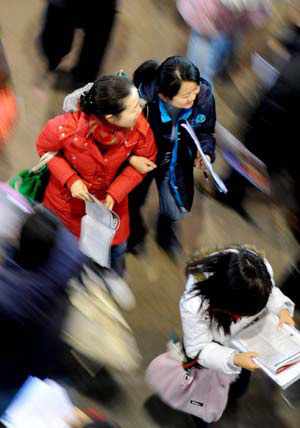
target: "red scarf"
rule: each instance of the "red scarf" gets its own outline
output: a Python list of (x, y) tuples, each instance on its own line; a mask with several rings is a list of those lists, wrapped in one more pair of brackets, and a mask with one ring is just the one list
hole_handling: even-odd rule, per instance
[(92, 135), (94, 140), (100, 149), (101, 151), (105, 151), (109, 150), (113, 146), (117, 146), (121, 145), (125, 138), (129, 130), (125, 128), (121, 128), (110, 123), (104, 119), (98, 119), (95, 117), (89, 122), (93, 124), (88, 134), (88, 136)]

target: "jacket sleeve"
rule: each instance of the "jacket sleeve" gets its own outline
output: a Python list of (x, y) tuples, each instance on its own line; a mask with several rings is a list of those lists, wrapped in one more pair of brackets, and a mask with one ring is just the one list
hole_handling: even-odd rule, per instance
[(237, 351), (232, 348), (221, 345), (213, 341), (213, 337), (209, 318), (206, 312), (206, 308), (201, 306), (201, 297), (193, 295), (190, 289), (193, 284), (194, 280), (191, 275), (188, 279), (184, 293), (180, 300), (180, 310), (183, 332), (183, 338), (185, 350), (188, 357), (194, 358), (199, 354), (198, 360), (200, 365), (217, 370), (229, 375), (235, 375), (240, 373), (241, 369), (233, 364), (233, 358)]
[(202, 149), (204, 153), (210, 156), (211, 162), (215, 162), (215, 149), (216, 143), (214, 135), (215, 130), (216, 116), (215, 105), (215, 101), (213, 95), (207, 104), (205, 115), (206, 113), (206, 120), (202, 127), (194, 130), (201, 144)]
[[(37, 151), (40, 157), (44, 154), (49, 151), (62, 151), (64, 147), (63, 141), (59, 138), (58, 127), (56, 124), (56, 120), (52, 118), (47, 124), (40, 134), (37, 139)], [(63, 153), (58, 153), (52, 160), (47, 163), (48, 168), (56, 179), (64, 186), (68, 183), (69, 187), (75, 181), (80, 178), (70, 165), (64, 158)]]
[[(110, 185), (108, 189), (107, 193), (111, 195), (117, 203), (121, 202), (138, 184), (142, 181), (146, 174), (141, 174), (133, 167), (129, 165), (122, 171)], [(151, 161), (155, 161), (157, 153), (157, 150), (152, 130), (149, 127), (146, 137), (137, 144), (132, 153), (132, 154), (145, 157), (151, 160)]]
[(286, 309), (288, 309), (289, 312), (292, 317), (294, 314), (295, 305), (288, 297), (284, 295), (278, 287), (276, 287), (273, 277), (273, 271), (271, 266), (269, 262), (265, 259), (264, 261), (268, 270), (269, 274), (270, 274), (273, 285), (273, 287), (272, 291), (268, 300), (267, 307), (268, 310), (278, 316), (280, 315), (281, 310)]

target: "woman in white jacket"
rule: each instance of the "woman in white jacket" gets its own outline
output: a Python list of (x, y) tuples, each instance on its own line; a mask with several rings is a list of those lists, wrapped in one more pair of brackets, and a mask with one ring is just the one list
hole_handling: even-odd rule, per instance
[(282, 293), (274, 284), (272, 269), (267, 260), (263, 258), (255, 251), (248, 248), (238, 247), (226, 249), (193, 259), (187, 266), (187, 281), (184, 292), (180, 301), (180, 309), (183, 331), (183, 340), (185, 351), (188, 357), (193, 358), (198, 357), (198, 361), (201, 366), (218, 370), (230, 375), (240, 375), (242, 368), (252, 371), (259, 367), (251, 359), (257, 355), (255, 351), (239, 353), (229, 345), (230, 338), (250, 322), (265, 308), (279, 317), (279, 327), (284, 323), (294, 326), (293, 316), (294, 308), (293, 302)]

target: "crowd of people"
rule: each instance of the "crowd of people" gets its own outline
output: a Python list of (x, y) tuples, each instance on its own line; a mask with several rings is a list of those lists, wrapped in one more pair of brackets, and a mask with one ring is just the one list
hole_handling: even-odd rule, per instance
[[(3, 184), (0, 188), (0, 199), (3, 207), (0, 223), (9, 224), (10, 236), (1, 231), (0, 300), (0, 317), (6, 336), (6, 343), (0, 353), (0, 409), (4, 410), (28, 376), (59, 379), (64, 376), (62, 330), (67, 311), (71, 280), (80, 277), (86, 265), (95, 265), (80, 249), (81, 222), (86, 213), (86, 203), (93, 203), (95, 198), (119, 216), (120, 224), (112, 241), (110, 253), (111, 270), (121, 279), (126, 277), (126, 253), (141, 257), (145, 253), (147, 228), (141, 214), (154, 179), (158, 191), (159, 205), (155, 235), (157, 244), (173, 260), (181, 257), (180, 220), (192, 210), (194, 195), (194, 172), (197, 167), (207, 176), (208, 170), (190, 134), (182, 125), (188, 121), (199, 141), (206, 160), (213, 165), (217, 141), (215, 137), (216, 113), (213, 82), (231, 71), (235, 64), (243, 33), (264, 24), (271, 16), (271, 2), (264, 0), (178, 0), (178, 10), (191, 29), (186, 56), (172, 55), (160, 63), (152, 59), (142, 63), (134, 72), (131, 80), (125, 73), (98, 75), (99, 67), (112, 28), (117, 4), (109, 1), (101, 11), (104, 26), (99, 31), (96, 2), (88, 1), (83, 12), (79, 2), (49, 0), (37, 45), (46, 58), (49, 71), (53, 72), (70, 49), (75, 28), (84, 28), (85, 36), (78, 62), (71, 71), (74, 90), (65, 99), (62, 114), (50, 119), (38, 135), (36, 149), (39, 157), (51, 152), (55, 155), (47, 164), (50, 175), (41, 203), (30, 206), (26, 200)], [(231, 337), (265, 311), (276, 314), (279, 328), (284, 324), (294, 327), (294, 307), (300, 305), (299, 294), (296, 289), (298, 270), (288, 277), (282, 291), (275, 285), (272, 267), (260, 251), (243, 243), (205, 252), (201, 249), (186, 265), (186, 283), (179, 303), (182, 326), (182, 346), (186, 361), (197, 361), (194, 370), (212, 369), (231, 377), (231, 389), (238, 398), (247, 390), (251, 372), (260, 367), (252, 360), (259, 355), (255, 352), (239, 352), (230, 345)], [(297, 162), (290, 148), (284, 149), (284, 141), (294, 141), (296, 136), (300, 54), (299, 47), (300, 3), (294, 0), (291, 4), (287, 31), (276, 40), (284, 57), (284, 66), (272, 86), (265, 91), (251, 114), (243, 143), (265, 163), (270, 173), (286, 169), (294, 180), (296, 207), (293, 211), (293, 229), (297, 235), (300, 222)], [(216, 200), (247, 216), (242, 204), (249, 184), (237, 171), (232, 171), (225, 181), (229, 193), (216, 195)], [(115, 427), (113, 423), (81, 414), (83, 427)], [(194, 416), (194, 426), (204, 427), (208, 422)], [(14, 216), (7, 212), (18, 212), (13, 225)], [(94, 272), (98, 274), (102, 266), (97, 266)]]

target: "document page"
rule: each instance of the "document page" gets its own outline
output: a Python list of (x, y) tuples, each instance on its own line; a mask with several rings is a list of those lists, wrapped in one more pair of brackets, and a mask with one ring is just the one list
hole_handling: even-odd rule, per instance
[(279, 330), (278, 325), (278, 319), (271, 314), (268, 314), (260, 320), (247, 328), (238, 334), (237, 338), (242, 345), (249, 351), (253, 351), (258, 353), (257, 360), (275, 373), (281, 368), (294, 362), (300, 361), (300, 348), (299, 333), (293, 329), (287, 329), (285, 326)]
[(79, 244), (80, 249), (83, 253), (97, 262), (100, 266), (110, 268), (110, 254), (111, 244), (117, 229), (118, 229), (120, 221), (118, 215), (110, 210), (92, 195), (89, 195), (94, 199), (94, 203), (86, 202), (86, 215), (81, 220), (81, 232)]

